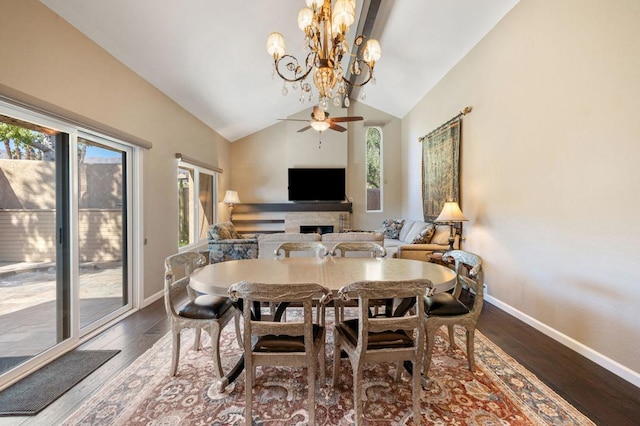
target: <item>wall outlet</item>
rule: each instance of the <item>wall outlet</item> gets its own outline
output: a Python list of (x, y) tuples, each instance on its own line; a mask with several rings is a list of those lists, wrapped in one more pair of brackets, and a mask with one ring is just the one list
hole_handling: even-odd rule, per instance
[(487, 295), (488, 293), (488, 285), (485, 281), (485, 283), (483, 283), (483, 291), (484, 295)]

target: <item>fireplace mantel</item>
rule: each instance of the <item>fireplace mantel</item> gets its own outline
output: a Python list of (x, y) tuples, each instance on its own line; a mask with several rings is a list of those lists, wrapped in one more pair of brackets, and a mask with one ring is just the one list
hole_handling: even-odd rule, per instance
[(243, 203), (234, 205), (234, 224), (240, 233), (262, 233), (299, 232), (299, 226), (324, 226), (331, 225), (336, 233), (342, 228), (350, 228), (350, 215), (352, 211), (352, 202), (312, 202), (304, 203), (299, 203)]

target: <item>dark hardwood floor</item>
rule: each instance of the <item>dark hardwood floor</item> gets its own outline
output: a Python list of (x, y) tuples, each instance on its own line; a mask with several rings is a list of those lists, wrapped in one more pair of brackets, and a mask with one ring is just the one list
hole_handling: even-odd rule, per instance
[[(490, 304), (486, 302), (478, 326), (480, 331), (598, 425), (640, 425), (640, 389), (613, 374)], [(121, 349), (119, 354), (35, 417), (0, 417), (0, 425), (58, 425), (98, 389), (101, 385), (130, 364), (170, 330), (162, 299), (128, 317), (83, 345), (82, 349)]]

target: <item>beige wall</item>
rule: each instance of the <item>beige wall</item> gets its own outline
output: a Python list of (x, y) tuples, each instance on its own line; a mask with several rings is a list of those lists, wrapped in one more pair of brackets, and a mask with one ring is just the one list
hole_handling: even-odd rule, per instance
[[(347, 167), (347, 139), (346, 132), (342, 133), (329, 130), (321, 134), (311, 129), (301, 133), (297, 131), (309, 124), (307, 121), (283, 121), (239, 140), (231, 144), (231, 160), (233, 167), (231, 174), (231, 186), (237, 191), (242, 202), (249, 203), (272, 202), (288, 202), (287, 180), (287, 168), (300, 167)], [(311, 107), (288, 118), (304, 120), (310, 120)], [(329, 109), (331, 116), (344, 115), (341, 110)], [(278, 92), (273, 96), (281, 96)]]
[[(188, 156), (228, 170), (229, 156), (228, 142), (104, 51), (36, 0), (3, 0), (0, 18), (0, 57), (5, 58), (0, 64), (0, 94), (22, 97), (33, 102), (55, 105), (61, 111), (85, 117), (87, 122), (95, 122), (105, 127), (111, 127), (153, 144), (153, 148), (144, 153), (144, 219), (144, 237), (148, 240), (144, 250), (144, 297), (152, 296), (163, 288), (163, 261), (166, 256), (177, 251), (177, 205), (175, 152), (181, 152)], [(224, 173), (220, 186), (222, 195), (228, 177)]]
[[(287, 202), (287, 168), (292, 167), (347, 167), (347, 194), (353, 201), (353, 213), (351, 224), (352, 228), (377, 229), (384, 217), (397, 217), (401, 214), (400, 149), (400, 120), (394, 117), (358, 102), (353, 102), (349, 109), (329, 108), (330, 117), (347, 116), (363, 116), (366, 120), (345, 124), (348, 130), (342, 133), (329, 130), (320, 135), (311, 129), (301, 133), (296, 132), (305, 126), (306, 122), (285, 121), (241, 139), (231, 144), (231, 160), (233, 167), (231, 174), (231, 186), (238, 191), (241, 201), (246, 203), (265, 202)], [(366, 124), (381, 126), (383, 130), (385, 185), (384, 211), (380, 213), (365, 213), (365, 168), (364, 160)], [(310, 108), (290, 118), (309, 120), (311, 112)]]
[(407, 216), (420, 217), (420, 146), (417, 139), (470, 104), (474, 111), (463, 120), (461, 171), (462, 210), (470, 220), (465, 228), (466, 248), (484, 257), (489, 295), (532, 318), (542, 328), (547, 326), (563, 334), (572, 346), (596, 351), (620, 373), (628, 373), (638, 381), (640, 328), (637, 302), (640, 298), (640, 256), (639, 193), (640, 123), (637, 116), (640, 105), (640, 36), (637, 23), (640, 19), (640, 2), (633, 0), (606, 2), (595, 0), (522, 0), (402, 121), (403, 166), (407, 191), (403, 208)]

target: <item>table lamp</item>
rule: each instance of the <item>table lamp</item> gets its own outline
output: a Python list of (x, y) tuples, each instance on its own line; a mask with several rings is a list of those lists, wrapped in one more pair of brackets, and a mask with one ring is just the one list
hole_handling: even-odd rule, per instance
[(435, 220), (435, 222), (441, 222), (450, 224), (449, 248), (450, 250), (454, 249), (453, 245), (455, 240), (454, 235), (454, 224), (469, 220), (463, 215), (457, 202), (451, 201), (447, 201), (444, 205), (442, 210), (439, 216)]
[(232, 221), (232, 216), (234, 205), (234, 204), (238, 204), (242, 202), (239, 199), (237, 191), (229, 190), (227, 190), (224, 197), (223, 202), (229, 206), (230, 212), (229, 221)]

